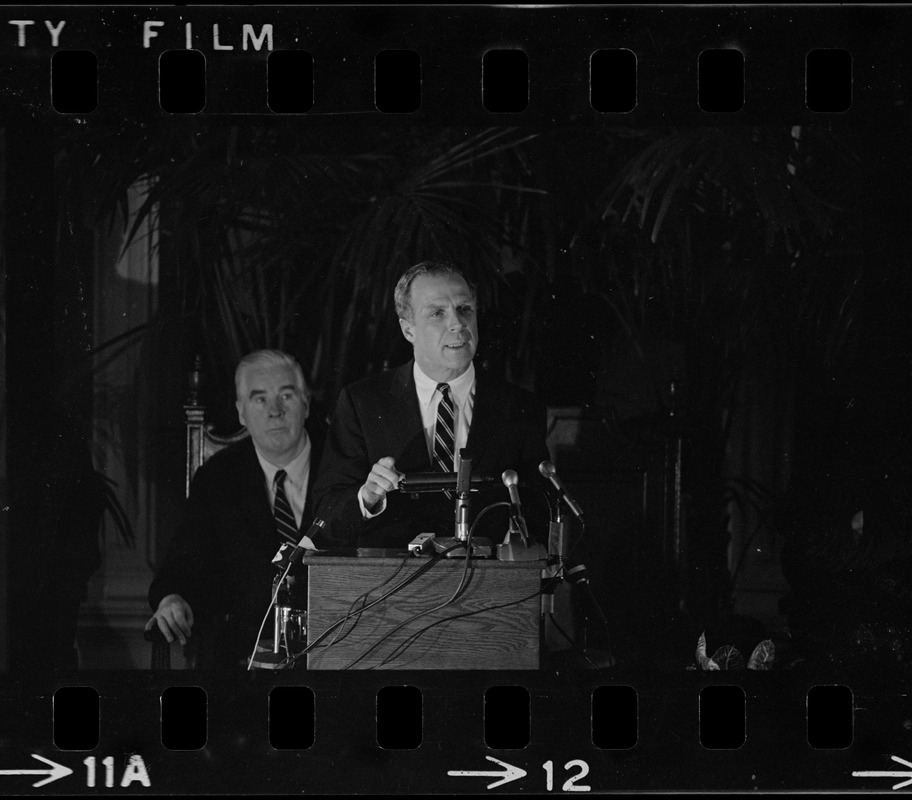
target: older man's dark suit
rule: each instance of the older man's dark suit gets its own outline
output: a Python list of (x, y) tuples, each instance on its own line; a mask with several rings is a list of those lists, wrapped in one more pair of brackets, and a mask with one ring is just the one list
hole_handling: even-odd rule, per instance
[[(185, 515), (173, 537), (165, 560), (149, 589), (150, 606), (155, 610), (163, 597), (176, 592), (188, 602), (193, 612), (199, 666), (203, 668), (229, 666), (241, 663), (252, 652), (257, 632), (270, 603), (272, 582), (277, 572), (271, 561), (280, 547), (262, 470), (251, 439), (248, 438), (215, 454), (196, 473), (192, 482)], [(322, 426), (307, 421), (312, 446), (309, 488), (301, 527), (306, 531), (313, 519), (313, 487), (325, 437)]]
[[(431, 531), (444, 536), (454, 535), (454, 503), (441, 493), (410, 496), (398, 490), (387, 495), (387, 509), (373, 520), (362, 520), (357, 494), (373, 466), (381, 457), (394, 457), (396, 470), (406, 474), (432, 471), (414, 382), (413, 361), (399, 367), (354, 383), (341, 393), (327, 439), (326, 450), (314, 492), (318, 515), (328, 522), (333, 539), (365, 547), (403, 547), (420, 532)], [(530, 393), (476, 368), (476, 383), (472, 422), (466, 448), (472, 458), (472, 474), (491, 476), (498, 482), (494, 489), (472, 495), (472, 518), (488, 503), (509, 498), (500, 480), (503, 470), (514, 469), (519, 473), (523, 502), (540, 500), (543, 481), (538, 473), (538, 463), (549, 458), (546, 443), (546, 407)], [(501, 541), (507, 527), (507, 513), (498, 511), (487, 516), (475, 533)]]

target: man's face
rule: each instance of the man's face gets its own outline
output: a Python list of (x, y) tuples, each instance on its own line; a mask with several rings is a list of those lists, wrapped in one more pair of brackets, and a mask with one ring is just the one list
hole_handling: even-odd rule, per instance
[(299, 453), (305, 439), (304, 424), (309, 412), (309, 400), (296, 385), (294, 369), (286, 365), (256, 365), (246, 369), (240, 381), (240, 395), (236, 403), (240, 422), (248, 429), (254, 442), (265, 458), (277, 466), (284, 467)]
[(474, 357), (478, 342), (477, 315), (476, 303), (471, 291), (464, 279), (457, 275), (444, 273), (433, 275), (421, 275), (412, 282), (410, 293), (412, 320), (399, 320), (404, 337), (413, 344), (415, 360), (425, 374), (440, 382), (449, 382), (465, 372)]

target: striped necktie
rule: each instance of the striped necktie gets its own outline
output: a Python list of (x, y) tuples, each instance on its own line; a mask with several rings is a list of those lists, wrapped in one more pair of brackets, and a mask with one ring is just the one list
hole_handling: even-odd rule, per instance
[(275, 475), (275, 486), (274, 515), (277, 533), (283, 538), (293, 543), (297, 543), (296, 535), (298, 531), (293, 512), (286, 494), (284, 486), (286, 475), (286, 470), (278, 470)]
[(454, 418), (454, 408), (450, 393), (449, 383), (441, 383), (436, 387), (442, 395), (438, 404), (434, 443), (434, 458), (435, 464), (442, 472), (453, 472), (455, 468), (454, 455), (455, 451)]

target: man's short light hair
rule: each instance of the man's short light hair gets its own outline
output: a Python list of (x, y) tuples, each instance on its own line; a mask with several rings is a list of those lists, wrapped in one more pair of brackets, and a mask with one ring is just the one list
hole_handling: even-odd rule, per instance
[(249, 353), (243, 357), (236, 368), (235, 379), (236, 395), (238, 400), (242, 400), (242, 384), (247, 370), (254, 367), (285, 366), (290, 367), (294, 373), (296, 386), (304, 397), (309, 396), (309, 391), (301, 365), (294, 357), (283, 351), (271, 349), (262, 349)]
[(423, 275), (430, 275), (447, 274), (459, 276), (465, 281), (472, 295), (473, 300), (477, 300), (476, 288), (468, 279), (461, 269), (450, 262), (433, 260), (427, 260), (419, 263), (409, 268), (399, 279), (394, 290), (394, 298), (397, 317), (409, 321), (413, 321), (413, 310), (411, 306), (411, 286), (416, 278)]

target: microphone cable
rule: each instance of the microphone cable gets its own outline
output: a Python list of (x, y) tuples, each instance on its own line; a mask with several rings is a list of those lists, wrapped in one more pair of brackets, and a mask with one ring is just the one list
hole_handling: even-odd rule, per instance
[(471, 561), (471, 542), (476, 526), (485, 513), (497, 507), (511, 505), (503, 500), (487, 506), (480, 511), (471, 525), (465, 543), (460, 542), (443, 552), (449, 552), (464, 546), (466, 551), (464, 559), (465, 565), (459, 584), (451, 597), (439, 605), (413, 615), (397, 625), (365, 650), (353, 661), (343, 668), (347, 670), (354, 666), (376, 648), (391, 637), (399, 630), (406, 625), (421, 617), (439, 610), (454, 602), (464, 591)]
[(575, 650), (591, 665), (596, 669), (601, 669), (588, 655), (585, 650), (576, 643), (565, 631), (558, 623), (553, 613), (549, 613), (549, 618), (552, 624), (556, 629), (571, 646)]
[(437, 625), (482, 613), (521, 604), (539, 596), (542, 590), (539, 589), (534, 592), (520, 599), (500, 604), (485, 607), (471, 611), (451, 615), (431, 623), (420, 629), (414, 632), (406, 639), (391, 653), (380, 663), (382, 665), (387, 663), (404, 648), (414, 641), (426, 632)]
[[(291, 562), (289, 562), (281, 576), (276, 582), (276, 587), (259, 628), (254, 645), (253, 651), (248, 659), (247, 671), (251, 670), (262, 635), (265, 624), (270, 612), (277, 601), (278, 594), (282, 585), (290, 570), (291, 566)], [(287, 636), (286, 638), (286, 653), (287, 651)]]
[[(405, 556), (390, 576), (381, 583), (366, 591), (361, 594), (352, 601), (346, 614), (346, 619), (350, 618), (353, 614), (357, 616), (351, 627), (343, 635), (341, 625), (332, 640), (325, 645), (326, 648), (330, 647), (338, 641), (342, 641), (353, 632), (359, 621), (364, 610), (363, 603), (367, 603), (368, 599), (373, 592), (383, 588), (399, 574), (407, 563), (413, 559), (410, 554)], [(362, 601), (362, 607), (355, 612), (355, 606)]]
[[(572, 579), (565, 574), (564, 579), (573, 586), (579, 586), (584, 592), (586, 598), (596, 611), (599, 618), (604, 628), (609, 656), (613, 657), (611, 646), (611, 635), (610, 626), (607, 617), (595, 596), (592, 592), (585, 564), (581, 563), (569, 570), (569, 573), (580, 572), (580, 576)], [(562, 569), (563, 573), (568, 573), (565, 563)]]
[[(376, 599), (368, 603), (358, 610), (358, 615), (368, 610), (402, 589), (408, 585), (430, 569), (449, 552), (462, 546), (462, 543), (458, 543), (438, 554), (394, 587)], [(288, 668), (299, 658), (307, 654), (314, 648), (327, 636), (348, 620), (355, 613), (351, 611), (331, 624), (317, 639), (307, 645), (303, 650), (284, 662), (283, 668)], [(329, 646), (324, 644), (324, 648)]]
[(586, 528), (586, 522), (580, 522), (580, 530), (572, 544), (568, 547), (565, 559), (569, 559), (574, 550), (585, 540)]

